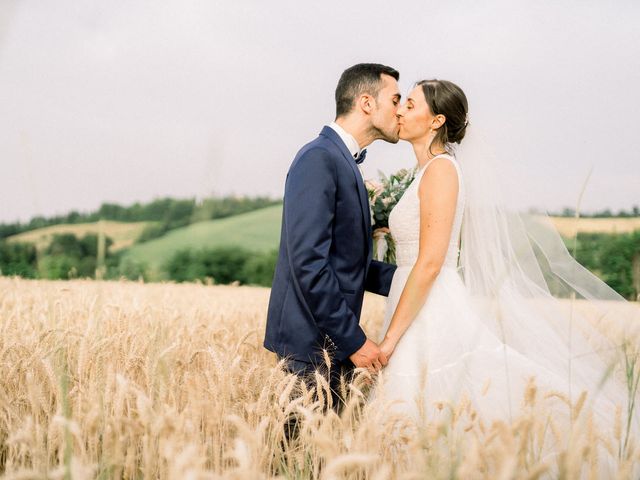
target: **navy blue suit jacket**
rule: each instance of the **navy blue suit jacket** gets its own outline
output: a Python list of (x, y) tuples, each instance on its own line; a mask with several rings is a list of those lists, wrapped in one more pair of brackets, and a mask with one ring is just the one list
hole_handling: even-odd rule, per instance
[(274, 276), (268, 310), (264, 346), (282, 356), (306, 362), (323, 362), (322, 348), (326, 349), (335, 361), (344, 362), (365, 343), (366, 337), (359, 323), (365, 290), (387, 296), (396, 266), (372, 260), (372, 237), (370, 212), (367, 191), (354, 159), (337, 133), (331, 127), (324, 127), (318, 138), (307, 144), (299, 151), (290, 167), (286, 180), (279, 255)]

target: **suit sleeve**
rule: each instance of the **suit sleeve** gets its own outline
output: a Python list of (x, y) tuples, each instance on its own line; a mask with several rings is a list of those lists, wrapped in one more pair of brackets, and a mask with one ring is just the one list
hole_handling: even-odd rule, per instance
[(372, 260), (365, 281), (365, 290), (384, 296), (388, 296), (392, 280), (397, 267), (391, 264), (374, 260)]
[(339, 361), (345, 360), (365, 343), (366, 337), (355, 314), (350, 309), (340, 290), (338, 281), (329, 260), (329, 256), (332, 242), (336, 199), (337, 179), (334, 161), (328, 151), (320, 149), (312, 149), (302, 154), (292, 166), (287, 177), (285, 188), (284, 215), (287, 243), (288, 258), (295, 288), (299, 297), (303, 299), (318, 327), (335, 344), (334, 358)]

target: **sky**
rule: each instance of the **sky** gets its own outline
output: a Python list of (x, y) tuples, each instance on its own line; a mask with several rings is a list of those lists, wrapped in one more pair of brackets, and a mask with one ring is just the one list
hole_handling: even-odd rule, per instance
[[(502, 162), (503, 168), (521, 179), (519, 206), (554, 210), (574, 206), (591, 169), (582, 201), (582, 210), (627, 209), (640, 203), (640, 2), (619, 0), (603, 1), (351, 1), (111, 0), (1, 0), (0, 17), (0, 222), (25, 221), (34, 216), (93, 210), (105, 201), (126, 204), (167, 196), (182, 198), (216, 195), (282, 196), (287, 170), (296, 152), (334, 118), (334, 90), (342, 70), (358, 62), (380, 62), (400, 70), (400, 89), (405, 96), (417, 80), (429, 78), (449, 79), (463, 88), (469, 100), (471, 125), (477, 125)], [(393, 145), (377, 141), (369, 147), (364, 169), (366, 179), (415, 165), (415, 158), (408, 143)]]

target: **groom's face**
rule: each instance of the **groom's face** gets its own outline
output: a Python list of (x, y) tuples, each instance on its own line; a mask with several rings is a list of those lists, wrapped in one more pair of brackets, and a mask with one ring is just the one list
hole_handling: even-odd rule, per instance
[(371, 116), (372, 128), (377, 131), (379, 138), (392, 143), (397, 143), (399, 139), (399, 128), (397, 114), (401, 96), (397, 82), (392, 76), (382, 74), (381, 78), (383, 82), (383, 87), (379, 90), (375, 103), (375, 108)]

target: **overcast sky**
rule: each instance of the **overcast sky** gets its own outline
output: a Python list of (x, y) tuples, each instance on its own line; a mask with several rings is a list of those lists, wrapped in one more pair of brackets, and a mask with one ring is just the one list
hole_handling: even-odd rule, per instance
[[(532, 195), (520, 199), (523, 205), (554, 209), (574, 205), (589, 168), (594, 168), (582, 205), (588, 210), (629, 208), (640, 203), (640, 5), (638, 1), (370, 1), (304, 1), (72, 0), (0, 0), (0, 221), (26, 220), (33, 216), (92, 210), (106, 201), (126, 204), (162, 196), (185, 197), (232, 194), (282, 196), (286, 171), (298, 148), (315, 137), (334, 114), (333, 92), (340, 74), (348, 66), (362, 61), (386, 63), (400, 70), (403, 95), (421, 78), (445, 78), (459, 84), (469, 97), (471, 122), (482, 123), (499, 156), (513, 158), (509, 166), (524, 178)], [(365, 166), (366, 178), (415, 164), (408, 144), (389, 145), (377, 142), (370, 147)]]

